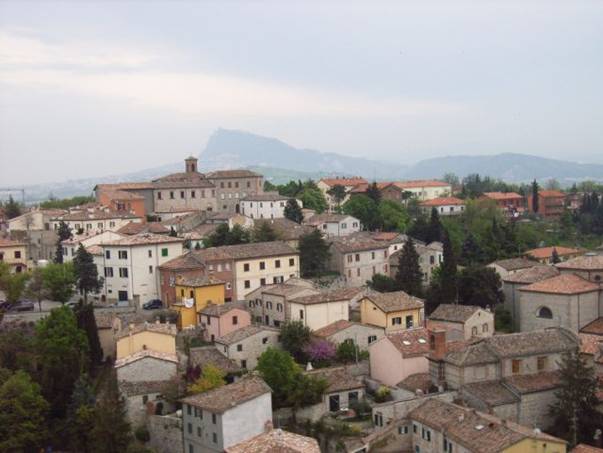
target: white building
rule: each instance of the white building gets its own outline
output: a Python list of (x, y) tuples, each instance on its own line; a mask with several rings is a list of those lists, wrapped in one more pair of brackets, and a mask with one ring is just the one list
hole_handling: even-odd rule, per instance
[(159, 298), (160, 293), (159, 276), (157, 267), (170, 260), (183, 254), (183, 239), (168, 236), (143, 233), (138, 235), (131, 236), (101, 244), (102, 252), (104, 283), (103, 294), (108, 301), (129, 301), (133, 300), (140, 305), (150, 300)]
[(107, 230), (115, 231), (131, 222), (136, 223), (141, 223), (143, 219), (131, 213), (114, 211), (96, 206), (97, 207), (87, 208), (66, 214), (57, 216), (51, 219), (51, 228), (57, 231), (62, 221), (66, 224), (74, 234), (78, 232), (97, 233)]
[(305, 224), (315, 227), (328, 237), (337, 236), (345, 236), (360, 231), (361, 227), (360, 220), (350, 215), (325, 213), (323, 214), (317, 214), (302, 222)]
[[(253, 219), (265, 219), (284, 218), (284, 212), (287, 202), (292, 197), (283, 196), (274, 192), (261, 194), (249, 195), (241, 200), (240, 205), (240, 210), (242, 214)], [(296, 200), (300, 208), (304, 208), (301, 200)]]
[(437, 197), (439, 198), (429, 199), (420, 203), (421, 208), (425, 213), (429, 214), (434, 207), (440, 216), (458, 215), (463, 213), (465, 210), (465, 201), (455, 197)]
[(64, 262), (72, 261), (76, 254), (80, 244), (86, 248), (108, 242), (116, 241), (125, 237), (125, 235), (112, 231), (107, 230), (97, 234), (93, 233), (86, 233), (79, 235), (75, 235), (71, 238), (61, 242), (63, 249), (63, 258)]

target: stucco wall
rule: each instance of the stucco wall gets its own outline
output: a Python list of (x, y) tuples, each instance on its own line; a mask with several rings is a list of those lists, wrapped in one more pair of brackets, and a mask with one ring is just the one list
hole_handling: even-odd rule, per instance
[(145, 357), (118, 368), (117, 369), (117, 377), (118, 381), (136, 382), (153, 381), (159, 381), (168, 380), (177, 374), (177, 363), (150, 357)]
[(175, 337), (167, 334), (149, 331), (143, 331), (121, 338), (117, 342), (117, 358), (119, 359), (145, 349), (142, 347), (146, 345), (146, 349), (153, 350), (159, 352), (176, 353)]
[(369, 354), (371, 378), (378, 380), (387, 385), (394, 386), (411, 374), (428, 372), (429, 364), (427, 358), (422, 356), (418, 357), (404, 358), (398, 349), (385, 337), (369, 346)]
[(150, 415), (147, 422), (150, 435), (150, 439), (149, 446), (157, 453), (164, 453), (183, 452), (182, 418), (171, 415), (164, 416), (154, 415)]

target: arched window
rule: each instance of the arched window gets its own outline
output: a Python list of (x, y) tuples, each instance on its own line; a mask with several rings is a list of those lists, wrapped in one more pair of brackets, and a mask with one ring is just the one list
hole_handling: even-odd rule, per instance
[(552, 319), (553, 317), (552, 311), (548, 308), (548, 307), (544, 306), (540, 308), (539, 309), (537, 313), (537, 317), (542, 318), (548, 319)]

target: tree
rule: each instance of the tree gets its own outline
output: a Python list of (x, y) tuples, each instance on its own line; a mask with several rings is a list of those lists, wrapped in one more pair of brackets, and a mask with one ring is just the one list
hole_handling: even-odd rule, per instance
[(201, 376), (192, 384), (188, 388), (188, 394), (194, 394), (202, 393), (212, 389), (220, 387), (226, 384), (224, 372), (212, 364), (206, 364), (203, 368)]
[(381, 292), (392, 292), (398, 290), (397, 281), (388, 276), (381, 274), (375, 274), (370, 281), (367, 281), (367, 286), (376, 291)]
[(305, 346), (304, 351), (308, 358), (315, 366), (320, 367), (329, 366), (336, 356), (336, 348), (334, 344), (325, 339), (313, 339)]
[(478, 244), (474, 235), (472, 232), (468, 232), (462, 245), (461, 257), (463, 265), (470, 265), (479, 264), (484, 261), (484, 253), (479, 244)]
[(442, 182), (443, 181), (451, 185), (452, 189), (453, 188), (460, 185), (460, 180), (458, 176), (454, 173), (448, 172), (450, 173), (445, 173), (442, 178)]
[(536, 180), (537, 179), (534, 179), (531, 186), (532, 208), (534, 213), (538, 213), (539, 211), (539, 186)]
[(430, 219), (429, 224), (427, 230), (426, 242), (429, 243), (436, 241), (442, 241), (442, 230), (443, 228), (439, 216), (437, 209), (434, 206), (431, 211)]
[(86, 333), (89, 348), (90, 366), (90, 373), (94, 376), (95, 368), (102, 362), (103, 356), (103, 352), (98, 335), (98, 331), (93, 305), (85, 303), (84, 304), (80, 303), (77, 307), (75, 311), (78, 327)]
[(303, 183), (301, 191), (291, 194), (284, 194), (288, 196), (300, 199), (304, 207), (315, 211), (318, 213), (322, 213), (327, 209), (328, 205), (323, 193), (318, 187), (314, 181), (309, 180)]
[(332, 197), (333, 201), (339, 206), (345, 198), (346, 196), (346, 190), (344, 186), (339, 184), (335, 184), (334, 186), (330, 188), (327, 192), (328, 195)]
[(270, 242), (274, 241), (278, 239), (277, 233), (273, 227), (268, 221), (262, 221), (257, 223), (254, 227), (252, 237), (253, 235), (253, 242)]
[(408, 230), (407, 229), (407, 234), (423, 242), (428, 243), (429, 235), (429, 225), (426, 217), (421, 212), (415, 219)]
[(0, 270), (0, 288), (5, 294), (7, 302), (13, 304), (19, 301), (26, 287), (26, 284), (31, 275), (26, 272), (15, 273), (5, 270)]
[(57, 241), (55, 257), (55, 263), (62, 264), (63, 262), (63, 249), (62, 242), (72, 237), (72, 233), (68, 225), (64, 221), (60, 221), (57, 231), (58, 238)]
[(295, 362), (293, 358), (288, 352), (270, 347), (260, 355), (257, 366), (257, 370), (273, 392), (273, 404), (274, 408), (286, 406), (288, 400), (289, 394), (292, 390), (294, 385), (296, 375), (300, 373), (300, 368)]
[(310, 340), (311, 330), (300, 321), (289, 321), (284, 324), (281, 329), (281, 343), (284, 349), (290, 353), (294, 357), (297, 362), (303, 363), (307, 360), (307, 356), (304, 349)]
[(52, 418), (63, 418), (66, 413), (67, 405), (73, 392), (74, 385), (83, 370), (88, 368), (88, 343), (85, 332), (78, 328), (76, 318), (72, 310), (64, 306), (52, 310), (48, 316), (39, 321), (36, 326), (35, 345), (38, 355), (38, 365), (40, 372), (39, 381), (42, 387), (42, 393), (50, 404), (51, 408), (50, 414)]
[(376, 182), (374, 180), (374, 182), (370, 184), (367, 188), (366, 193), (367, 196), (374, 201), (377, 205), (380, 203), (381, 199), (381, 193)]
[(381, 227), (382, 221), (380, 217), (377, 203), (372, 199), (365, 195), (355, 195), (348, 200), (343, 206), (343, 212), (359, 219), (363, 226), (368, 230), (373, 231)]
[(443, 260), (439, 277), (440, 292), (439, 295), (441, 299), (440, 303), (457, 303), (457, 268), (456, 259), (448, 233), (444, 230), (443, 237)]
[(51, 299), (63, 303), (68, 302), (73, 295), (76, 279), (72, 263), (56, 264), (58, 263), (49, 263), (42, 270), (44, 282), (44, 286), (48, 292)]
[(126, 416), (127, 411), (124, 399), (119, 394), (115, 376), (111, 376), (102, 395), (97, 403), (95, 413), (95, 422), (92, 431), (92, 440), (93, 438), (92, 451), (95, 453), (122, 453), (127, 449), (132, 440), (130, 429), (130, 425), (127, 421)]
[(226, 243), (225, 245), (234, 245), (246, 243), (250, 243), (250, 236), (248, 230), (244, 229), (241, 225), (235, 224), (230, 230), (227, 236)]
[(303, 277), (309, 277), (320, 276), (325, 272), (330, 256), (330, 244), (326, 242), (319, 230), (315, 230), (307, 234), (300, 236), (298, 245), (300, 258), (300, 272)]
[(79, 379), (75, 382), (73, 391), (68, 409), (68, 424), (69, 444), (73, 451), (84, 452), (90, 452), (92, 445), (92, 431), (94, 426), (95, 412), (94, 408), (96, 400), (91, 384), (86, 375), (81, 375)]
[(7, 219), (11, 219), (17, 217), (21, 215), (21, 206), (13, 199), (12, 195), (9, 195), (9, 199), (7, 203), (4, 205), (4, 209), (5, 215)]
[(34, 382), (26, 372), (19, 370), (0, 384), (0, 451), (8, 452), (31, 451), (37, 451), (44, 446), (44, 442), (48, 436), (47, 425), (45, 416), (48, 410), (48, 404), (41, 395), (39, 385)]
[(31, 273), (31, 277), (29, 281), (25, 290), (26, 297), (33, 299), (37, 301), (39, 306), (39, 311), (42, 311), (41, 305), (41, 301), (49, 297), (49, 292), (45, 286), (44, 283), (42, 268), (36, 267)]
[(284, 217), (299, 224), (301, 224), (303, 220), (303, 215), (302, 210), (298, 203), (296, 199), (290, 198), (287, 202), (284, 211)]
[(396, 283), (398, 288), (411, 295), (418, 297), (422, 295), (422, 272), (419, 263), (419, 256), (416, 250), (413, 239), (410, 236), (405, 243), (399, 255), (398, 266), (398, 270), (396, 274)]
[(398, 202), (391, 200), (382, 200), (378, 206), (379, 219), (381, 220), (381, 224), (380, 228), (385, 231), (394, 231), (405, 232), (410, 221), (410, 217), (407, 212), (404, 206)]
[(493, 268), (482, 266), (470, 266), (462, 270), (458, 277), (458, 300), (460, 304), (467, 305), (477, 305), (483, 308), (490, 307), (493, 311), (496, 306), (504, 301), (504, 294), (501, 288), (501, 280), (499, 275)]
[(558, 372), (560, 373), (560, 388), (555, 394), (556, 400), (550, 407), (550, 413), (554, 419), (554, 428), (555, 433), (565, 438), (572, 447), (582, 442), (592, 442), (596, 430), (603, 425), (603, 416), (597, 411), (597, 407), (600, 402), (597, 397), (598, 383), (594, 370), (576, 350), (563, 355)]
[(73, 261), (74, 272), (76, 280), (76, 285), (79, 290), (84, 296), (84, 302), (87, 303), (87, 296), (89, 292), (98, 292), (102, 286), (103, 282), (102, 278), (99, 279), (97, 267), (95, 263), (92, 254), (87, 251), (81, 243), (80, 243)]
[(227, 244), (230, 230), (228, 224), (224, 223), (218, 225), (213, 233), (208, 236), (206, 245), (209, 247), (217, 247), (222, 246)]
[(552, 264), (556, 264), (561, 262), (561, 259), (556, 249), (557, 248), (553, 248), (551, 259)]
[(348, 341), (344, 341), (338, 345), (336, 353), (338, 360), (345, 363), (349, 363), (354, 362), (358, 360), (360, 356), (360, 351), (358, 346), (354, 342)]

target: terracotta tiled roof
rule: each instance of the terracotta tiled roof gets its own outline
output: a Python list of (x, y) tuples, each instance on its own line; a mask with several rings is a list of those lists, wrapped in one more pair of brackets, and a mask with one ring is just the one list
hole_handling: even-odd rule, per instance
[(144, 197), (135, 193), (122, 190), (108, 190), (104, 191), (107, 196), (113, 200), (144, 200)]
[(315, 294), (294, 298), (289, 301), (293, 303), (305, 305), (310, 305), (340, 301), (350, 300), (354, 298), (364, 291), (362, 288), (354, 287), (352, 288), (342, 288), (330, 291), (322, 292)]
[(579, 444), (573, 449), (572, 449), (570, 453), (603, 453), (603, 449), (584, 444)]
[(397, 388), (398, 387), (405, 389), (414, 393), (418, 390), (420, 390), (425, 394), (427, 394), (431, 386), (431, 377), (429, 373), (416, 373), (408, 376), (403, 380), (397, 384)]
[(243, 198), (242, 197), (242, 201), (259, 202), (281, 201), (288, 200), (293, 197), (281, 195), (276, 192), (267, 192), (260, 194), (250, 194)]
[(340, 185), (345, 187), (356, 186), (360, 184), (367, 184), (367, 180), (363, 178), (359, 177), (350, 177), (348, 178), (342, 177), (340, 178), (322, 178), (319, 182), (321, 181), (326, 184), (332, 187), (336, 185)]
[(594, 255), (589, 254), (582, 256), (567, 260), (567, 261), (556, 264), (557, 268), (561, 269), (582, 270), (599, 271), (603, 270), (603, 255)]
[(514, 192), (487, 192), (483, 194), (487, 198), (495, 200), (522, 200), (523, 198), (522, 196)]
[(199, 312), (204, 315), (211, 316), (221, 316), (225, 314), (234, 309), (245, 310), (245, 301), (239, 301), (237, 302), (229, 302), (222, 304), (209, 304)]
[(128, 235), (134, 235), (142, 233), (167, 234), (171, 230), (158, 222), (137, 223), (133, 222), (128, 223), (117, 230), (118, 233)]
[(347, 320), (338, 320), (323, 327), (314, 331), (313, 330), (313, 335), (325, 338), (329, 337), (336, 333), (346, 329), (356, 324)]
[(261, 334), (277, 334), (281, 331), (278, 329), (265, 326), (254, 325), (250, 325), (236, 330), (216, 339), (215, 342), (225, 345), (231, 345), (237, 343), (254, 335)]
[(251, 177), (258, 178), (264, 177), (260, 174), (247, 169), (234, 169), (230, 170), (219, 170), (210, 172), (205, 175), (209, 179), (234, 178), (247, 178)]
[(463, 394), (467, 393), (473, 397), (478, 399), (491, 407), (519, 402), (519, 398), (499, 380), (492, 381), (476, 382), (463, 385), (462, 390)]
[(7, 238), (0, 238), (0, 247), (10, 247), (23, 246), (27, 245), (24, 242), (12, 240)]
[(525, 284), (530, 284), (559, 275), (559, 271), (556, 267), (547, 265), (537, 265), (531, 268), (521, 270), (509, 275), (503, 279), (503, 282)]
[(235, 260), (259, 258), (276, 256), (291, 255), (297, 255), (299, 252), (284, 242), (280, 241), (273, 241), (271, 242), (263, 242), (242, 244), (208, 248), (192, 252), (202, 261), (219, 260)]
[(159, 269), (164, 270), (182, 271), (187, 270), (202, 270), (206, 268), (202, 261), (198, 256), (191, 252), (184, 253), (185, 254), (166, 262), (159, 266)]
[(495, 261), (490, 265), (497, 265), (508, 271), (515, 271), (524, 269), (531, 268), (537, 265), (537, 263), (531, 260), (524, 258), (511, 258), (507, 259)]
[(101, 256), (103, 255), (103, 251), (102, 246), (98, 245), (92, 245), (90, 246), (85, 248), (86, 251), (92, 255)]
[(433, 313), (428, 317), (432, 320), (462, 323), (467, 321), (473, 314), (482, 309), (481, 307), (468, 305), (448, 304), (440, 304)]
[(222, 413), (233, 407), (256, 398), (267, 393), (271, 393), (271, 390), (265, 382), (257, 375), (252, 374), (242, 378), (237, 382), (214, 389), (195, 395), (187, 397), (181, 400), (184, 403), (199, 407), (214, 413)]
[(544, 198), (565, 198), (566, 194), (562, 192), (555, 190), (538, 190), (538, 195)]
[(552, 294), (563, 294), (568, 295), (586, 293), (600, 290), (598, 285), (574, 274), (562, 274), (551, 278), (539, 281), (523, 287), (519, 288), (520, 291), (529, 292), (536, 292)]
[(423, 328), (417, 328), (403, 331), (398, 333), (387, 335), (386, 338), (402, 353), (403, 357), (413, 357), (427, 355), (429, 352), (429, 338), (428, 331)]
[(338, 223), (347, 218), (352, 217), (348, 215), (343, 214), (329, 213), (324, 213), (320, 214), (316, 214), (312, 216), (308, 219), (303, 222), (310, 225), (317, 225), (325, 223)]
[(241, 369), (234, 360), (229, 359), (217, 350), (215, 346), (202, 346), (204, 347), (191, 348), (189, 352), (189, 363), (193, 368), (198, 366), (202, 369), (207, 365), (211, 364), (226, 373), (235, 373), (241, 370)]
[(135, 214), (121, 211), (113, 211), (106, 209), (95, 209), (91, 212), (88, 210), (78, 211), (62, 215), (52, 218), (53, 221), (89, 221), (113, 219), (128, 219), (139, 218)]
[(600, 351), (600, 348), (603, 344), (603, 336), (594, 334), (587, 334), (581, 332), (578, 334), (581, 342), (580, 351), (581, 353), (591, 355), (598, 355)]
[(420, 203), (423, 206), (429, 207), (457, 205), (465, 205), (466, 203), (465, 201), (455, 197), (442, 197), (424, 201)]
[(259, 292), (263, 294), (267, 294), (288, 297), (295, 297), (297, 294), (302, 292), (308, 294), (317, 294), (320, 292), (311, 286), (297, 285), (299, 284), (284, 282), (286, 283), (268, 285), (262, 288), (259, 288)]
[(302, 236), (310, 233), (315, 230), (311, 226), (297, 223), (285, 218), (281, 218), (277, 219), (254, 219), (254, 226), (261, 225), (263, 222), (268, 224), (275, 230), (278, 239), (285, 241), (291, 241), (298, 240)]
[(358, 232), (344, 236), (331, 238), (331, 242), (332, 246), (342, 253), (351, 253), (370, 250), (379, 250), (379, 253), (382, 253), (382, 250), (388, 248), (389, 244), (385, 241), (381, 241), (377, 240), (369, 234), (364, 232)]
[(320, 453), (319, 445), (316, 439), (304, 436), (279, 429), (273, 429), (267, 433), (263, 433), (259, 435), (225, 449), (225, 453)]
[(558, 387), (560, 383), (560, 374), (556, 371), (549, 372), (541, 372), (533, 374), (521, 375), (516, 375), (505, 378), (504, 382), (512, 387), (517, 392), (522, 394), (538, 392), (553, 389)]
[(165, 176), (152, 181), (153, 189), (169, 189), (192, 188), (214, 188), (215, 186), (202, 174), (197, 172), (191, 173), (183, 172), (185, 173), (176, 173)]
[(149, 233), (141, 233), (134, 235), (125, 237), (121, 239), (106, 242), (102, 245), (117, 246), (127, 246), (146, 245), (153, 244), (176, 243), (182, 243), (183, 239), (175, 237), (168, 236)]
[(146, 322), (137, 324), (126, 326), (119, 332), (116, 335), (116, 339), (124, 338), (131, 334), (133, 335), (145, 331), (161, 333), (175, 337), (177, 333), (177, 329), (175, 324), (163, 323), (153, 323)]
[(423, 300), (408, 294), (403, 291), (398, 291), (386, 293), (382, 293), (374, 291), (370, 291), (365, 297), (375, 304), (379, 308), (384, 312), (388, 313), (405, 310), (419, 309), (424, 307), (424, 302)]
[(176, 284), (178, 285), (192, 287), (198, 287), (211, 286), (215, 285), (224, 284), (225, 282), (210, 275), (201, 275), (197, 276), (181, 276), (176, 279)]
[(328, 386), (324, 393), (331, 393), (357, 389), (365, 387), (361, 378), (353, 376), (345, 367), (331, 367), (329, 368), (323, 368), (307, 372), (304, 374), (324, 379), (327, 381)]
[(148, 182), (131, 182), (129, 183), (105, 184), (98, 184), (95, 188), (95, 190), (101, 190), (99, 191), (110, 190), (136, 190), (151, 189), (153, 188), (152, 183)]
[(468, 409), (433, 398), (431, 398), (418, 407), (409, 412), (409, 418), (431, 427), (441, 432), (445, 432), (447, 437), (456, 442), (468, 450), (477, 453), (493, 453), (500, 452), (525, 439), (531, 439), (549, 442), (557, 442), (565, 445), (565, 441), (517, 424), (508, 420), (504, 422), (495, 416)]
[(603, 317), (601, 317), (597, 319), (586, 325), (581, 329), (580, 328), (580, 332), (585, 333), (603, 336)]
[(526, 251), (525, 254), (526, 255), (536, 259), (540, 259), (549, 258), (552, 256), (553, 250), (556, 250), (559, 256), (573, 255), (581, 253), (581, 251), (577, 249), (559, 246), (551, 246), (549, 247), (543, 247)]
[(178, 359), (176, 354), (154, 351), (155, 350), (145, 349), (147, 350), (142, 350), (116, 360), (114, 366), (115, 368), (119, 368), (127, 365), (139, 360), (146, 358), (150, 358), (172, 362), (178, 364)]

